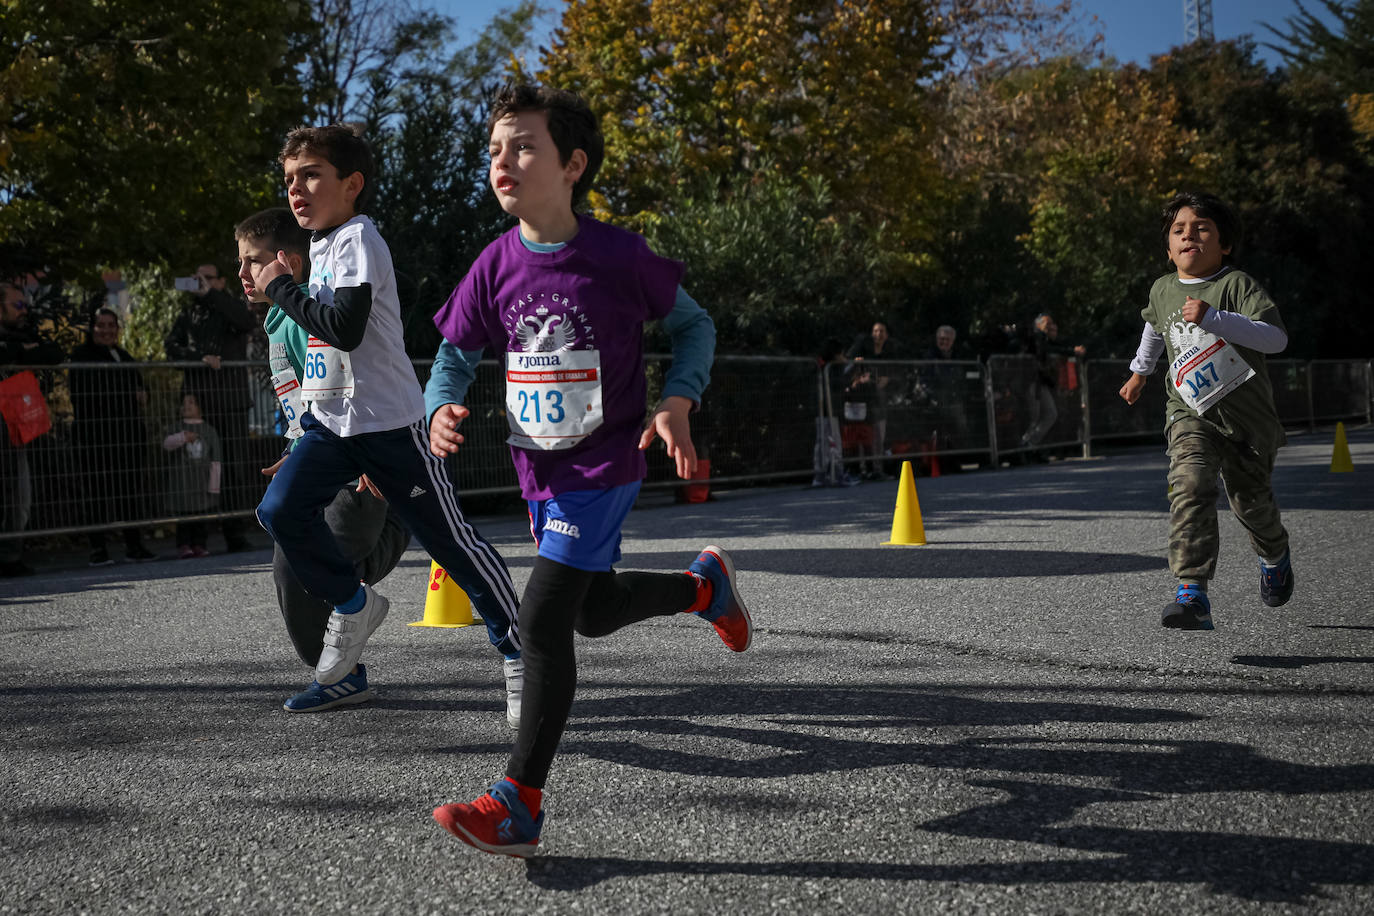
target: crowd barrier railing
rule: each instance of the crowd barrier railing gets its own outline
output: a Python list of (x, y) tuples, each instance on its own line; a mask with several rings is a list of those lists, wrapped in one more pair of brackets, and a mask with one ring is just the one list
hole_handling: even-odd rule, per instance
[[(223, 423), (224, 472), (220, 496), (211, 509), (193, 513), (177, 512), (169, 488), (175, 456), (163, 447), (167, 434), (179, 427), (186, 369), (204, 370), (203, 363), (104, 363), (0, 367), (0, 376), (31, 369), (39, 377), (53, 419), (51, 431), (19, 449), (0, 433), (0, 508), (8, 519), (24, 495), (23, 477), (27, 476), (30, 505), (26, 530), (0, 530), (0, 539), (60, 535), (251, 515), (269, 482), (262, 472), (279, 458), (285, 444), (265, 362), (225, 362), (245, 380), (230, 401), (232, 417), (218, 403), (205, 419)], [(1137, 404), (1128, 407), (1116, 394), (1129, 372), (1127, 359), (1065, 360), (1052, 387), (1056, 416), (1044, 438), (1032, 447), (1023, 441), (1031, 423), (1039, 373), (1031, 356), (997, 356), (981, 361), (870, 361), (863, 367), (882, 380), (868, 425), (882, 420), (883, 460), (889, 474), (901, 460), (912, 460), (921, 474), (971, 465), (994, 468), (1032, 452), (1089, 455), (1093, 446), (1162, 436), (1166, 374), (1157, 371)], [(859, 457), (842, 446), (855, 423), (844, 419), (846, 367), (805, 358), (720, 355), (692, 428), (699, 454), (710, 461), (709, 486), (806, 479), (817, 475), (818, 437), (827, 432), (839, 439), (839, 460), (846, 471), (855, 470)], [(1374, 406), (1374, 374), (1370, 360), (1270, 360), (1268, 370), (1281, 420), (1293, 431), (1341, 422), (1370, 422)], [(449, 466), (465, 496), (516, 494), (517, 488), (507, 449), (503, 374), (499, 362), (483, 361), (467, 394), (466, 444)], [(649, 450), (647, 490), (681, 486), (661, 446)], [(111, 403), (89, 392), (114, 392), (140, 386), (145, 393), (131, 416), (100, 408)], [(672, 357), (652, 353), (645, 358), (650, 404), (655, 402)], [(431, 360), (416, 360), (419, 382), (426, 381)]]

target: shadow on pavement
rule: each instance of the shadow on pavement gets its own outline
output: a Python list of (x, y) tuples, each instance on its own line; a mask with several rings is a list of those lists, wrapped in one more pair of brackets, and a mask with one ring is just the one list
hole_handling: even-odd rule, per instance
[[(1028, 549), (989, 549), (981, 543), (978, 550), (965, 545), (931, 544), (917, 548), (899, 547), (878, 551), (867, 548), (844, 548), (730, 549), (727, 541), (722, 541), (739, 570), (843, 579), (883, 578), (888, 579), (987, 579), (1024, 576), (1061, 577), (1150, 571), (1168, 568), (1165, 557), (1134, 554)], [(617, 569), (671, 570), (683, 568), (693, 557), (679, 552), (627, 552)]]
[[(547, 889), (577, 890), (610, 878), (665, 873), (988, 883), (1083, 882), (1201, 883), (1216, 893), (1248, 900), (1294, 903), (1318, 893), (1322, 884), (1362, 884), (1374, 880), (1374, 845), (1212, 830), (1141, 829), (1070, 822), (1092, 819), (1091, 805), (1175, 802), (1182, 796), (1241, 792), (1292, 795), (1357, 792), (1374, 790), (1374, 765), (1314, 766), (1271, 759), (1237, 742), (1154, 739), (1048, 739), (1017, 737), (973, 737), (948, 743), (872, 740), (872, 730), (886, 726), (1032, 726), (1047, 722), (1166, 723), (1204, 718), (1172, 710), (1061, 702), (992, 702), (936, 692), (846, 688), (757, 691), (730, 688), (729, 708), (757, 716), (775, 714), (778, 728), (739, 727), (668, 718), (630, 718), (598, 723), (575, 722), (564, 742), (564, 750), (623, 765), (698, 777), (777, 778), (835, 773), (849, 786), (856, 771), (904, 765), (958, 773), (1026, 774), (1049, 782), (973, 776), (965, 785), (996, 790), (1007, 797), (919, 825), (923, 830), (956, 836), (1031, 843), (1098, 854), (1092, 859), (930, 865), (825, 861), (715, 863), (647, 861), (611, 858), (541, 857), (528, 862), (528, 880)], [(652, 698), (660, 713), (694, 715), (721, 702), (718, 688)], [(664, 747), (678, 736), (702, 746), (747, 745), (750, 752), (729, 758)], [(724, 792), (701, 801), (730, 812), (741, 800)], [(591, 732), (622, 731), (624, 739), (602, 741), (587, 735)], [(1115, 811), (1101, 815), (1115, 821), (1139, 820)], [(581, 715), (596, 715), (595, 700), (579, 707)], [(1065, 784), (1062, 779), (1094, 781), (1096, 785)], [(626, 711), (617, 700), (605, 712)]]
[(1230, 660), (1235, 664), (1257, 667), (1284, 669), (1298, 669), (1309, 666), (1328, 664), (1374, 664), (1374, 656), (1276, 656), (1236, 655)]

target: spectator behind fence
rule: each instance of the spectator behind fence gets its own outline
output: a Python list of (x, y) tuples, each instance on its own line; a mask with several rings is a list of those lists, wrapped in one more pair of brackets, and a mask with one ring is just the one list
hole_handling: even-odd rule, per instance
[[(936, 416), (935, 426), (940, 450), (963, 447), (967, 440), (968, 418), (962, 396), (964, 367), (952, 365), (955, 360), (966, 360), (970, 358), (958, 344), (958, 333), (951, 325), (941, 325), (936, 332), (934, 345), (922, 353), (922, 360), (933, 361), (935, 365), (925, 368), (922, 373), (922, 386), (928, 402), (935, 410)], [(951, 462), (951, 469), (958, 469), (958, 462)]]
[[(243, 300), (226, 292), (224, 279), (213, 264), (202, 264), (195, 272), (200, 284), (199, 291), (191, 295), (164, 342), (168, 359), (203, 362), (207, 368), (186, 369), (184, 389), (195, 395), (205, 421), (217, 429), (223, 451), (223, 508), (229, 511), (250, 508), (243, 491), (257, 475), (248, 476), (248, 415), (252, 401), (244, 367), (223, 367), (222, 361), (245, 361), (248, 336), (256, 321)], [(243, 518), (224, 518), (221, 527), (228, 553), (252, 547), (245, 538)]]
[(845, 384), (842, 394), (842, 444), (845, 454), (857, 458), (854, 469), (862, 479), (876, 479), (878, 472), (878, 455), (875, 449), (876, 438), (873, 417), (877, 395), (877, 386), (872, 372), (861, 364), (851, 362), (847, 368), (844, 376)]
[(813, 450), (813, 487), (850, 486), (859, 483), (857, 478), (847, 473), (843, 463), (842, 440), (839, 421), (843, 407), (843, 398), (846, 380), (843, 370), (846, 360), (843, 344), (838, 339), (830, 338), (825, 343), (817, 360), (817, 391), (818, 399), (815, 442)]
[[(63, 354), (57, 345), (40, 337), (27, 323), (29, 301), (22, 286), (16, 281), (0, 280), (0, 365), (52, 365), (61, 361)], [(13, 418), (0, 418), (0, 505), (0, 533), (21, 533), (28, 525), (33, 495), (31, 474), (25, 444), (15, 444), (14, 430), (9, 428)], [(0, 540), (0, 578), (32, 575), (34, 570), (23, 561), (24, 542), (22, 537)], [(11, 373), (0, 370), (0, 377), (8, 378)]]
[(1059, 386), (1061, 360), (1070, 355), (1081, 357), (1087, 352), (1083, 346), (1078, 345), (1071, 348), (1057, 343), (1058, 327), (1050, 314), (1042, 313), (1036, 318), (1032, 344), (1036, 367), (1036, 376), (1030, 387), (1031, 422), (1020, 443), (1027, 451), (1027, 460), (1044, 462), (1045, 457), (1037, 448), (1053, 427), (1058, 417), (1056, 393)]
[[(135, 369), (72, 369), (69, 374), (69, 387), (74, 420), (72, 430), (91, 525), (138, 518), (143, 509), (146, 486), (148, 439), (142, 412), (148, 397), (142, 374)], [(134, 358), (118, 344), (120, 329), (119, 315), (109, 308), (99, 308), (92, 317), (88, 341), (76, 347), (69, 356), (72, 363), (132, 363)], [(138, 526), (123, 528), (126, 560), (144, 561), (156, 558), (144, 545)], [(89, 532), (91, 567), (112, 565), (104, 530)]]
[[(187, 391), (182, 394), (181, 422), (168, 428), (162, 445), (169, 458), (166, 498), (168, 512), (178, 516), (194, 515), (213, 511), (219, 502), (222, 483), (222, 440), (214, 426), (204, 420), (202, 410), (194, 393)], [(207, 524), (204, 520), (185, 520), (177, 523), (176, 536), (178, 554), (181, 559), (208, 557)]]
[(900, 358), (900, 345), (890, 337), (887, 322), (880, 320), (874, 323), (869, 334), (857, 337), (846, 354), (851, 361), (847, 371), (856, 377), (868, 374), (872, 388), (861, 391), (867, 399), (866, 422), (870, 428), (873, 455), (872, 468), (863, 474), (867, 479), (890, 479), (881, 466), (885, 450), (888, 400), (898, 384), (896, 372), (876, 363)]

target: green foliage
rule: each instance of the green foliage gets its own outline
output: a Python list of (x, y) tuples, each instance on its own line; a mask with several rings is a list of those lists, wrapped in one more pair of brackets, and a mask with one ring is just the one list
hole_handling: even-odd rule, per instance
[[(767, 164), (727, 200), (716, 198), (708, 181), (699, 196), (686, 189), (665, 202), (659, 213), (642, 215), (641, 229), (655, 251), (687, 262), (686, 290), (710, 312), (717, 327), (719, 352), (812, 353), (830, 334), (846, 338), (873, 319), (878, 303), (889, 303), (892, 291), (883, 287), (888, 274), (881, 248), (881, 230), (868, 227), (855, 217), (834, 217), (832, 195), (823, 179), (795, 180)], [(665, 341), (651, 341), (663, 348)]]
[(1374, 203), (1374, 176), (1359, 147), (1341, 91), (1310, 82), (1298, 84), (1256, 62), (1248, 42), (1185, 47), (1157, 61), (1151, 77), (1167, 86), (1179, 101), (1176, 126), (1196, 132), (1198, 143), (1218, 164), (1207, 185), (1237, 207), (1245, 224), (1245, 239), (1237, 253), (1239, 264), (1263, 282), (1280, 307), (1291, 332), (1287, 356), (1301, 358), (1367, 355), (1374, 347), (1374, 321), (1365, 305), (1374, 272), (1364, 250)]
[[(569, 0), (552, 47), (542, 52), (540, 79), (583, 92), (601, 115), (609, 154), (590, 201), (597, 216), (643, 231), (657, 250), (688, 263), (687, 288), (716, 318), (720, 351), (811, 353), (826, 336), (848, 337), (882, 315), (910, 342), (949, 322), (967, 339), (1000, 340), (1002, 326), (1053, 310), (1067, 338), (1088, 343), (1094, 356), (1132, 352), (1148, 283), (1168, 268), (1155, 233), (1161, 203), (1184, 186), (1212, 189), (1236, 205), (1248, 228), (1239, 261), (1271, 289), (1291, 329), (1290, 357), (1367, 355), (1374, 350), (1374, 314), (1364, 307), (1374, 265), (1363, 253), (1374, 203), (1374, 0), (1316, 0), (1275, 32), (1287, 67), (1270, 71), (1245, 41), (1189, 45), (1139, 67), (1103, 60), (1076, 29), (1071, 0), (740, 0)], [(141, 0), (70, 5), (0, 0), (0, 272), (46, 278), (35, 316), (73, 344), (102, 293), (101, 269), (122, 268), (136, 302), (123, 342), (139, 358), (161, 359), (163, 338), (181, 304), (170, 279), (206, 259), (232, 264), (230, 227), (247, 212), (281, 201), (276, 153), (285, 131), (303, 118), (362, 120), (379, 157), (378, 193), (372, 214), (393, 251), (412, 355), (431, 356), (438, 339), (429, 319), (479, 251), (510, 223), (487, 189), (486, 99), (499, 82), (527, 72), (522, 60), (538, 0), (525, 0), (495, 19), (471, 47), (452, 48), (449, 20), (397, 0), (195, 0), (178, 7)]]
[(231, 247), (225, 229), (243, 214), (267, 202), (274, 181), (267, 169), (283, 132), (303, 111), (287, 39), (313, 30), (307, 4), (299, 0), (168, 3), (151, 0), (122, 0), (118, 3), (56, 4), (6, 0), (0, 26), (4, 63), (0, 81), (0, 269), (97, 284), (99, 267), (162, 262), (188, 266), (212, 256), (227, 266)]
[(1297, 1), (1299, 13), (1286, 19), (1286, 32), (1269, 25), (1269, 32), (1283, 40), (1279, 45), (1268, 45), (1278, 51), (1288, 65), (1307, 78), (1318, 77), (1329, 81), (1345, 94), (1374, 94), (1374, 0), (1318, 0), (1317, 4), (1335, 21), (1334, 29), (1299, 0)]
[(1008, 343), (1003, 327), (1011, 324), (1025, 330), (1035, 315), (1063, 299), (1063, 290), (1049, 270), (1040, 263), (1024, 243), (1030, 229), (1031, 214), (1029, 203), (1002, 185), (993, 185), (986, 189), (969, 188), (962, 197), (953, 201), (946, 231), (936, 252), (939, 268), (929, 285), (918, 293), (926, 305), (920, 321), (901, 332), (907, 340), (929, 340), (940, 324), (953, 324), (973, 351), (984, 357), (1004, 350)]
[(165, 360), (164, 340), (171, 330), (174, 321), (187, 302), (188, 294), (174, 289), (173, 276), (165, 267), (154, 265), (129, 271), (125, 276), (131, 302), (131, 311), (122, 333), (121, 344), (136, 360), (151, 362)]
[(553, 45), (544, 56), (543, 81), (584, 93), (601, 116), (608, 154), (598, 180), (604, 211), (624, 217), (655, 210), (685, 182), (698, 194), (707, 175), (715, 179), (714, 197), (724, 200), (754, 178), (764, 159), (797, 178), (823, 177), (834, 191), (834, 211), (889, 225), (908, 242), (929, 235), (926, 195), (939, 186), (930, 147), (931, 133), (923, 86), (944, 66), (937, 45), (944, 33), (930, 0), (874, 0), (862, 4), (825, 0), (751, 1), (727, 4), (708, 0), (582, 0), (569, 3)]

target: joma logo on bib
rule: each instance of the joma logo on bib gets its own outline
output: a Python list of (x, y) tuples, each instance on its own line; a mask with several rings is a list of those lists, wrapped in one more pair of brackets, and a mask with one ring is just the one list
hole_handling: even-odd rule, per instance
[(516, 357), (519, 368), (546, 367), (557, 367), (561, 365), (561, 361), (557, 355), (530, 356), (524, 355), (520, 355)]

